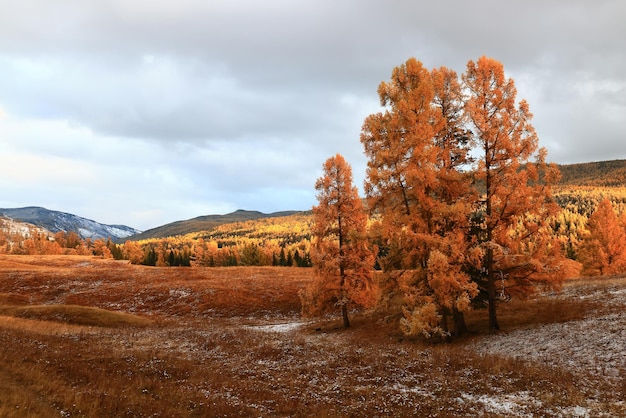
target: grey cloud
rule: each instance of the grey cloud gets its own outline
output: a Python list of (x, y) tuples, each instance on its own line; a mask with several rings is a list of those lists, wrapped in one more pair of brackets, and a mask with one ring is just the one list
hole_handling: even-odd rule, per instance
[[(541, 144), (548, 147), (548, 158), (562, 163), (624, 157), (625, 71), (626, 3), (618, 0), (530, 1), (503, 2), (498, 0), (418, 2), (399, 0), (292, 1), (110, 0), (93, 1), (0, 0), (0, 109), (25, 120), (64, 120), (90, 133), (79, 135), (82, 145), (36, 146), (47, 138), (35, 138), (33, 147), (53, 155), (63, 154), (106, 165), (89, 151), (97, 141), (111, 141), (111, 152), (132, 152), (133, 177), (142, 172), (147, 176), (129, 184), (155, 192), (168, 177), (187, 185), (180, 190), (167, 189), (194, 210), (209, 200), (220, 209), (283, 199), (291, 205), (309, 207), (313, 198), (312, 186), (324, 160), (339, 151), (353, 166), (355, 181), (360, 186), (366, 164), (358, 136), (364, 117), (378, 110), (377, 85), (390, 77), (392, 69), (413, 55), (429, 67), (449, 66), (462, 74), (468, 61), (487, 55), (502, 61), (508, 74), (516, 80), (519, 97), (528, 99)], [(132, 157), (127, 156), (109, 165), (119, 171)]]

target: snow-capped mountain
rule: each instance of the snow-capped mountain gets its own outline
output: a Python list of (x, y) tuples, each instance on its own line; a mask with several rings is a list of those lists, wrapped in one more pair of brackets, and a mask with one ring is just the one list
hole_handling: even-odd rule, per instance
[(32, 224), (48, 230), (53, 233), (61, 231), (69, 232), (74, 231), (83, 239), (89, 238), (94, 239), (106, 239), (110, 238), (115, 241), (120, 241), (126, 238), (142, 232), (134, 228), (122, 225), (105, 225), (89, 219), (84, 218), (68, 213), (50, 210), (40, 207), (24, 207), (26, 208), (0, 209), (0, 214), (12, 219)]

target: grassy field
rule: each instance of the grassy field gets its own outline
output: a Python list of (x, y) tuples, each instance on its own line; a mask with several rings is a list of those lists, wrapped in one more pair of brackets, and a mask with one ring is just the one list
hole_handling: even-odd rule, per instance
[(313, 322), (301, 318), (298, 291), (311, 279), (312, 269), (268, 267), (228, 268), (152, 268), (87, 257), (55, 256), (0, 256), (0, 417), (82, 417), (353, 416), (383, 417), (394, 416), (626, 416), (626, 279), (619, 277), (570, 281), (561, 293), (500, 305), (500, 334), (486, 335), (486, 311), (473, 311), (467, 318), (472, 334), (450, 344), (431, 344), (402, 338), (394, 326), (394, 318), (355, 316), (352, 328), (344, 331), (333, 317)]

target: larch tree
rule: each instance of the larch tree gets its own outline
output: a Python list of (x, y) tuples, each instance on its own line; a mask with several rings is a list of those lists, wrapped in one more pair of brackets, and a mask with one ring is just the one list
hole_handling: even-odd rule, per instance
[(403, 294), (403, 309), (402, 330), (409, 335), (448, 335), (447, 319), (451, 314), (454, 319), (454, 333), (459, 335), (465, 328), (462, 312), (469, 308), (469, 301), (476, 293), (476, 287), (461, 267), (465, 263), (466, 245), (463, 228), (467, 226), (471, 191), (470, 179), (461, 168), (468, 163), (469, 140), (468, 132), (463, 129), (463, 102), (458, 78), (453, 71), (443, 68), (429, 72), (417, 59), (411, 58), (399, 67), (394, 68), (390, 82), (382, 82), (378, 89), (381, 104), (386, 111), (367, 116), (362, 127), (361, 140), (368, 158), (367, 176), (365, 186), (370, 209), (381, 217), (381, 240), (385, 243), (384, 258), (380, 261), (387, 275), (396, 274)]
[(138, 242), (134, 241), (127, 240), (123, 247), (123, 252), (125, 259), (129, 260), (131, 264), (136, 264), (136, 265), (140, 264), (143, 260), (144, 254), (143, 250), (141, 246)]
[[(476, 193), (471, 185), (472, 179), (466, 168), (472, 160), (470, 156), (471, 132), (465, 128), (464, 102), (462, 91), (456, 72), (444, 67), (430, 71), (434, 92), (433, 107), (439, 115), (435, 126), (434, 143), (436, 154), (434, 169), (436, 176), (436, 185), (430, 196), (434, 201), (433, 210), (427, 216), (433, 220), (436, 226), (434, 230), (443, 245), (429, 254), (429, 283), (435, 294), (440, 295), (438, 304), (442, 309), (444, 331), (448, 331), (446, 321), (447, 314), (452, 313), (454, 327), (453, 334), (459, 336), (467, 330), (464, 319), (464, 312), (470, 308), (469, 300), (478, 294), (477, 287), (462, 266), (468, 263), (472, 255), (469, 250), (466, 235), (469, 228), (469, 216)], [(441, 260), (441, 255), (445, 256), (447, 260)], [(434, 281), (437, 276), (440, 281)], [(439, 263), (434, 262), (439, 259)]]
[(476, 278), (482, 290), (487, 293), (489, 312), (489, 330), (499, 330), (496, 311), (497, 293), (496, 282), (511, 292), (526, 294), (532, 291), (535, 282), (558, 286), (564, 273), (562, 256), (559, 244), (551, 240), (549, 226), (545, 223), (559, 209), (552, 199), (550, 186), (559, 178), (557, 166), (545, 164), (546, 150), (538, 148), (538, 138), (531, 122), (532, 115), (526, 101), (516, 102), (517, 92), (513, 80), (506, 77), (502, 64), (494, 59), (482, 57), (477, 62), (469, 61), (463, 79), (466, 96), (465, 110), (473, 135), (472, 140), (475, 146), (476, 163), (474, 169), (477, 184), (482, 196), (477, 202), (475, 221), (475, 239), (483, 254), (481, 261), (476, 267), (482, 274)]
[(113, 256), (104, 239), (97, 239), (93, 242), (93, 246), (92, 251), (95, 256), (100, 256), (104, 258), (113, 258)]
[(604, 199), (599, 204), (588, 220), (588, 229), (589, 233), (584, 239), (579, 251), (579, 258), (583, 265), (583, 274), (588, 275), (600, 275), (620, 273), (626, 270), (626, 232), (613, 208), (610, 200)]
[(375, 249), (370, 246), (367, 234), (367, 216), (357, 190), (353, 184), (351, 167), (341, 155), (337, 154), (326, 161), (324, 165), (324, 174), (316, 182), (318, 205), (313, 208), (313, 214), (311, 258), (316, 272), (316, 279), (300, 293), (304, 315), (313, 316), (328, 312), (340, 307), (344, 327), (350, 327), (349, 310), (353, 307), (370, 307), (376, 304), (377, 294), (372, 275), (376, 255)]

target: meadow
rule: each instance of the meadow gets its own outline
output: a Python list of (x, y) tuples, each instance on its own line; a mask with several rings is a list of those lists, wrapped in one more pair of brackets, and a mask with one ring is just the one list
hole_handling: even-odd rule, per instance
[(30, 256), (0, 255), (0, 417), (141, 417), (298, 416), (340, 417), (349, 416), (387, 417), (392, 416), (487, 416), (626, 416), (626, 278), (620, 276), (569, 280), (560, 293), (545, 293), (524, 301), (514, 300), (499, 307), (501, 333), (487, 334), (487, 311), (478, 309), (466, 315), (471, 334), (450, 343), (435, 344), (403, 337), (396, 327), (398, 316), (389, 313), (355, 314), (351, 329), (342, 329), (339, 316), (312, 320), (301, 317), (298, 293), (312, 278), (313, 269), (282, 267), (161, 268), (131, 265), (126, 262), (86, 256)]

